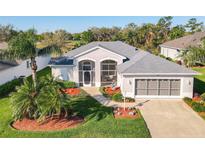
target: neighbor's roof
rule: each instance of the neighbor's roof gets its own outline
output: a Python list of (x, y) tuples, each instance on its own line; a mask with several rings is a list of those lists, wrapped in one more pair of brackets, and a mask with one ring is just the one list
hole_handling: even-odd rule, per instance
[(66, 54), (65, 55), (65, 56), (72, 57), (73, 57), (86, 51), (95, 47), (101, 47), (109, 50), (113, 52), (123, 56), (130, 59), (131, 58), (135, 55), (136, 51), (136, 48), (120, 41), (115, 41), (111, 42), (92, 42), (88, 44), (75, 49), (70, 51)]
[(191, 46), (191, 47), (195, 47), (200, 45), (201, 43), (201, 41), (204, 37), (205, 39), (205, 32), (197, 32), (191, 35), (188, 35), (174, 40), (166, 42), (160, 45), (160, 46), (164, 47), (168, 47), (180, 49), (186, 49)]
[(48, 65), (73, 65), (73, 59), (70, 59), (66, 57), (60, 57), (56, 58), (52, 58), (49, 63)]
[(198, 73), (175, 63), (167, 60), (158, 56), (156, 56), (148, 52), (144, 51), (141, 51), (137, 53), (136, 54), (131, 60), (119, 65), (118, 65), (117, 69), (119, 73), (126, 74), (144, 74), (142, 75), (151, 74), (155, 75), (157, 74), (161, 75), (162, 74), (185, 75), (185, 74), (190, 75), (194, 75), (198, 74)]

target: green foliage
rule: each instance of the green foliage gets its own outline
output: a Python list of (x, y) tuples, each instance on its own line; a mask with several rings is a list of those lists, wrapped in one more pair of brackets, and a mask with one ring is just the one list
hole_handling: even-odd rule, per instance
[(205, 63), (205, 47), (190, 47), (190, 48), (181, 52), (180, 53), (179, 57), (184, 61), (185, 65), (189, 67), (196, 66), (198, 64), (200, 64)]
[(81, 35), (81, 39), (82, 41), (87, 43), (92, 42), (94, 38), (93, 34), (91, 30), (87, 30), (89, 31), (84, 31)]
[(77, 84), (75, 82), (71, 81), (64, 81), (62, 82), (58, 82), (63, 85), (62, 86), (62, 87), (67, 88), (76, 88), (77, 86)]
[(191, 18), (185, 26), (189, 32), (194, 33), (194, 32), (198, 32), (202, 31), (203, 27), (203, 22), (197, 22), (197, 19), (195, 18)]
[(38, 112), (37, 103), (36, 99), (37, 93), (35, 90), (33, 83), (28, 81), (29, 80), (25, 80), (23, 85), (22, 86), (17, 88), (17, 92), (14, 92), (11, 96), (11, 105), (13, 110), (13, 114), (14, 120), (20, 119), (27, 117), (25, 118), (35, 119), (37, 118), (39, 114)]
[(18, 131), (11, 129), (10, 125), (12, 117), (12, 111), (9, 105), (9, 97), (4, 98), (0, 100), (0, 137), (3, 138), (7, 137), (14, 138), (54, 138), (87, 138), (128, 138), (144, 138), (151, 137), (148, 129), (144, 120), (142, 116), (136, 119), (115, 119), (113, 116), (112, 107), (106, 107), (102, 105), (90, 96), (86, 95), (81, 96), (71, 100), (72, 108), (73, 113), (84, 118), (85, 122), (77, 127), (61, 131), (41, 132), (22, 131)]
[(203, 102), (204, 101), (205, 103), (205, 91), (204, 93), (200, 95), (200, 96)]
[(69, 106), (69, 99), (67, 95), (62, 93), (60, 90), (62, 88), (58, 82), (56, 81), (51, 77), (47, 76), (40, 82), (42, 82), (42, 86), (39, 93), (37, 100), (38, 104), (38, 108), (40, 115), (37, 119), (41, 120), (47, 116), (52, 116), (56, 114), (59, 115), (64, 111), (66, 113), (66, 117), (68, 116)]
[(100, 87), (99, 90), (102, 94), (104, 96), (109, 98), (111, 96), (109, 95), (105, 92), (105, 88), (107, 87)]
[(50, 76), (46, 76), (40, 80), (40, 82), (36, 90), (34, 87), (33, 82), (29, 81), (28, 79), (24, 81), (24, 84), (20, 87), (18, 87), (17, 92), (13, 93), (11, 96), (11, 103), (13, 111), (13, 116), (15, 120), (24, 118), (35, 119), (41, 120), (47, 116), (52, 116), (56, 114), (59, 115), (63, 112), (64, 112), (67, 118), (70, 107), (69, 103), (69, 99), (66, 94), (61, 93), (60, 89), (62, 88), (61, 85)]
[(199, 103), (193, 102), (192, 105), (193, 110), (197, 112), (205, 112), (205, 106), (204, 105)]
[(188, 97), (185, 97), (183, 98), (184, 102), (185, 102), (190, 105), (191, 105), (193, 101), (192, 100), (192, 99)]
[(0, 25), (0, 42), (7, 42), (13, 37), (17, 35), (18, 33), (15, 29), (14, 31), (14, 27), (12, 25), (8, 24), (9, 25)]
[(173, 27), (170, 32), (169, 35), (169, 37), (171, 40), (179, 38), (184, 36), (186, 31), (187, 30), (183, 27), (185, 26), (180, 25), (176, 25), (178, 26)]
[(0, 97), (3, 97), (9, 95), (9, 93), (13, 92), (15, 90), (16, 86), (20, 86), (22, 83), (22, 79), (15, 79), (13, 80), (8, 82), (2, 85), (0, 85)]
[(121, 93), (117, 93), (112, 96), (112, 100), (119, 102), (122, 102), (123, 100), (123, 95)]
[(194, 111), (199, 112), (205, 112), (205, 105), (204, 107), (203, 103), (198, 103), (192, 100), (191, 98), (186, 97), (183, 99), (185, 103), (186, 103), (192, 107)]

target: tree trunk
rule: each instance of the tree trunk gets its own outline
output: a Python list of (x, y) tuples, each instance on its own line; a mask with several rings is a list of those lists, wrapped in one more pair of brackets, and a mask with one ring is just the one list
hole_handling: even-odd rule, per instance
[(35, 89), (36, 89), (37, 85), (37, 81), (36, 74), (37, 67), (35, 59), (35, 57), (31, 57), (31, 65), (32, 73), (32, 77)]

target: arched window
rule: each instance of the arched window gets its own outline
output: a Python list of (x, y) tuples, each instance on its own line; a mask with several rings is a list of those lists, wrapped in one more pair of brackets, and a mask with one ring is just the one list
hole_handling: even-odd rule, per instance
[(113, 82), (117, 82), (117, 72), (116, 70), (117, 62), (113, 60), (105, 60), (101, 62), (101, 86), (109, 85), (113, 83)]

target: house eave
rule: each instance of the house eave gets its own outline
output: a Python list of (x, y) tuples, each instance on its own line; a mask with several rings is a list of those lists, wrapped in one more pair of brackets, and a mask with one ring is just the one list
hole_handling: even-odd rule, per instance
[(158, 76), (165, 75), (168, 76), (166, 75), (173, 76), (191, 76), (198, 75), (201, 73), (120, 73), (124, 76), (125, 75), (132, 75), (147, 76)]

